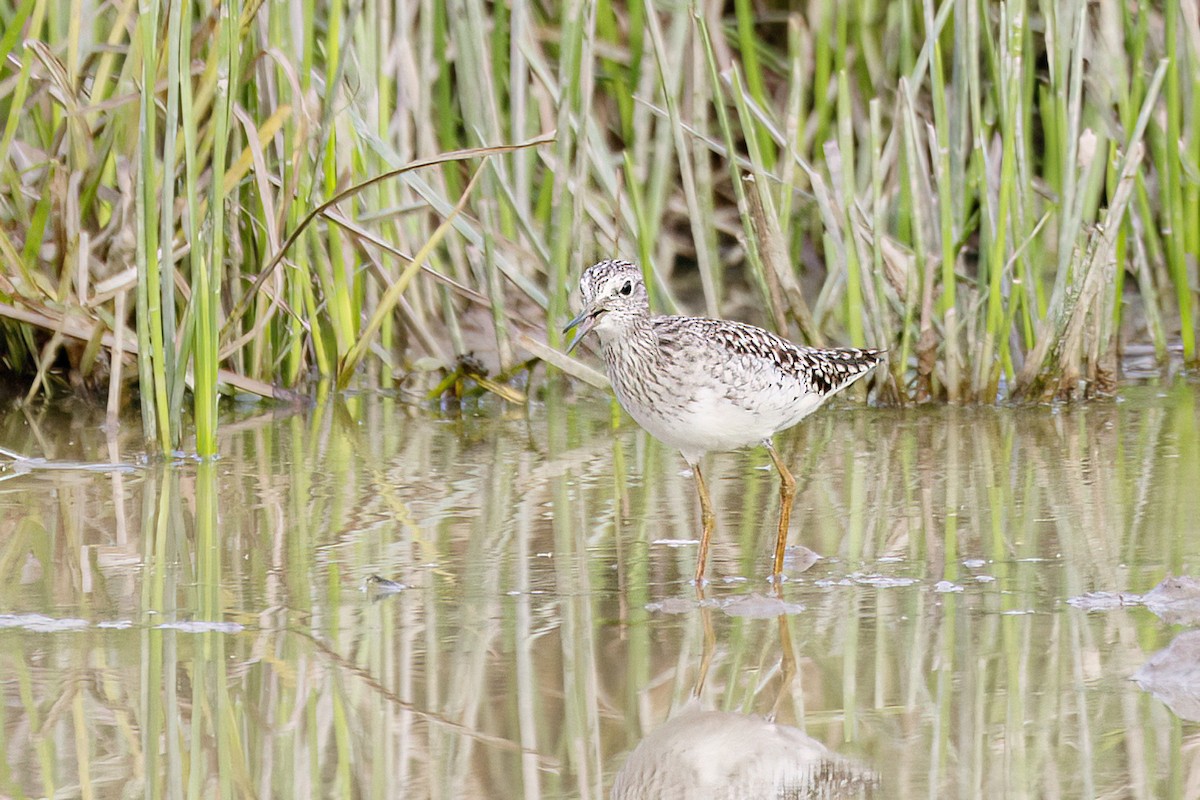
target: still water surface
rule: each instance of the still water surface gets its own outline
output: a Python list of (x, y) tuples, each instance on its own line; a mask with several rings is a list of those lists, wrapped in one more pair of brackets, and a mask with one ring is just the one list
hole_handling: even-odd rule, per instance
[(0, 446), (35, 460), (0, 459), (0, 797), (601, 798), (640, 739), (694, 709), (764, 716), (802, 730), (877, 781), (865, 795), (881, 797), (1200, 797), (1200, 678), (1155, 695), (1130, 678), (1155, 654), (1194, 628), (1199, 615), (1162, 619), (1136, 599), (1169, 575), (1200, 575), (1200, 387), (1181, 383), (1127, 387), (1116, 399), (1077, 407), (881, 409), (839, 404), (779, 438), (799, 483), (791, 541), (795, 546), (780, 599), (766, 582), (777, 510), (777, 477), (762, 449), (711, 456), (706, 463), (719, 521), (703, 600), (690, 583), (700, 513), (682, 461), (593, 394), (517, 409), (487, 402), (455, 417), (413, 408), (388, 397), (356, 395), (294, 413), (235, 406), (224, 423), (220, 461), (154, 463), (141, 454), (132, 420), (110, 436), (100, 416), (77, 406), (0, 411)]

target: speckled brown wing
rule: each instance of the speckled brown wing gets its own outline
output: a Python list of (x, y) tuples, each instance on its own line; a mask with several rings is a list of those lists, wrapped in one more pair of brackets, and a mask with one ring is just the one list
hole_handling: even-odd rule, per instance
[(665, 316), (653, 319), (655, 330), (662, 337), (670, 340), (693, 339), (691, 350), (714, 349), (727, 352), (731, 361), (748, 358), (761, 363), (770, 372), (772, 368), (798, 382), (804, 392), (828, 396), (836, 393), (882, 362), (883, 350), (844, 348), (822, 349), (800, 346), (761, 328), (743, 323), (727, 320), (673, 316)]

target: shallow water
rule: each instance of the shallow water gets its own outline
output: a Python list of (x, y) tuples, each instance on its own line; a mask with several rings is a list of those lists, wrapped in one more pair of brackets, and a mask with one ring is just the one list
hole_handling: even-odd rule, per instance
[(1127, 387), (1116, 400), (1076, 407), (876, 409), (848, 402), (823, 411), (778, 442), (800, 483), (790, 540), (822, 556), (814, 564), (796, 547), (780, 601), (766, 582), (777, 510), (777, 479), (764, 450), (714, 455), (705, 463), (719, 521), (703, 602), (691, 585), (699, 511), (683, 462), (593, 393), (516, 410), (486, 401), (455, 418), (416, 410), (385, 397), (357, 396), (294, 413), (238, 405), (224, 422), (219, 462), (154, 464), (138, 451), (133, 423), (109, 437), (100, 417), (78, 407), (2, 412), (0, 446), (38, 461), (0, 462), (0, 732), (0, 796), (167, 797), (605, 797), (629, 750), (697, 693), (703, 709), (774, 715), (878, 776), (879, 797), (1200, 797), (1200, 730), (1195, 683), (1155, 697), (1130, 676), (1198, 621), (1166, 622), (1137, 600), (1169, 574), (1200, 575), (1200, 389), (1179, 384)]

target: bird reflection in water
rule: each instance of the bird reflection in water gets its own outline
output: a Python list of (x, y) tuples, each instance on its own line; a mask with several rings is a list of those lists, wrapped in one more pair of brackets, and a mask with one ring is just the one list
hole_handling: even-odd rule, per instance
[(794, 726), (775, 722), (773, 718), (790, 689), (797, 670), (785, 612), (778, 615), (781, 656), (780, 671), (781, 681), (771, 718), (727, 711), (705, 710), (700, 699), (714, 658), (715, 640), (711, 606), (698, 591), (697, 606), (703, 617), (705, 644), (691, 698), (666, 721), (638, 743), (615, 776), (611, 800), (681, 800), (725, 798), (741, 800), (832, 800), (836, 798), (869, 798), (878, 796), (879, 778), (876, 772), (835, 752)]
[(694, 700), (638, 744), (616, 776), (611, 800), (709, 798), (737, 798), (741, 800), (799, 800), (811, 798), (864, 798), (877, 796), (878, 779), (874, 772), (840, 756), (795, 727), (769, 721), (763, 717), (723, 711), (704, 711)]

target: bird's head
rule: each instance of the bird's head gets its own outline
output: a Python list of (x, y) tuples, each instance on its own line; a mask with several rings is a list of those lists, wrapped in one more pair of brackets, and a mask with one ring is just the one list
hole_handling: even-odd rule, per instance
[(647, 291), (640, 269), (633, 263), (622, 260), (605, 260), (592, 265), (582, 275), (580, 284), (583, 306), (580, 312), (564, 329), (564, 334), (575, 328), (575, 333), (566, 352), (571, 352), (589, 331), (596, 330), (601, 337), (638, 317), (645, 317), (649, 311), (649, 303)]

